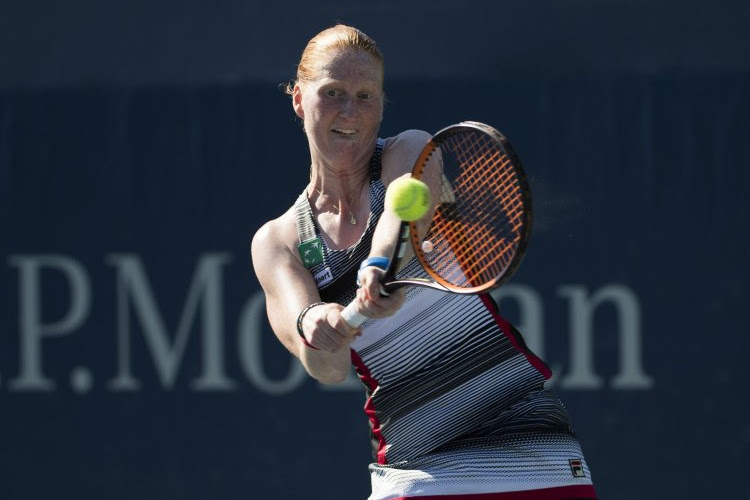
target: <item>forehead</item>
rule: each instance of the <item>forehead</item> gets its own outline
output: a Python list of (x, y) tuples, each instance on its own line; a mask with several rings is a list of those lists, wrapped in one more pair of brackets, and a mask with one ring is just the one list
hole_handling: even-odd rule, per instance
[(317, 73), (319, 78), (330, 78), (336, 80), (371, 80), (382, 84), (383, 74), (382, 64), (371, 55), (361, 50), (349, 49), (341, 49), (333, 52), (321, 58)]

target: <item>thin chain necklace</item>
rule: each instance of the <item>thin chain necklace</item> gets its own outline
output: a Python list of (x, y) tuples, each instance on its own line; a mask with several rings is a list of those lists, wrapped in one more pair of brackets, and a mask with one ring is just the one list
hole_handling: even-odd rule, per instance
[[(357, 224), (357, 220), (354, 215), (354, 214), (350, 209), (349, 214), (349, 221), (351, 225), (355, 225)], [(335, 208), (337, 213), (340, 213), (340, 208), (337, 206), (333, 204), (329, 203), (330, 208)], [(324, 196), (322, 192), (316, 188), (313, 187), (313, 190), (319, 194), (320, 196)]]

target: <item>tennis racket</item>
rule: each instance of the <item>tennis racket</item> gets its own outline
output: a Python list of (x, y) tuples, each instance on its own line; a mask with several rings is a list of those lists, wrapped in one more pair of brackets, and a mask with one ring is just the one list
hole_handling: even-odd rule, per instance
[[(531, 193), (521, 163), (507, 139), (490, 125), (468, 121), (452, 125), (437, 132), (427, 143), (416, 160), (411, 176), (431, 186), (433, 207), (425, 217), (425, 221), (402, 222), (393, 254), (381, 281), (385, 293), (405, 286), (421, 286), (461, 294), (475, 294), (491, 290), (509, 279), (520, 264), (531, 233), (532, 219)], [(428, 277), (395, 277), (410, 246)], [(369, 318), (360, 314), (353, 302), (342, 310), (343, 318), (352, 326), (359, 326)], [(427, 229), (425, 224), (427, 216), (431, 218)]]

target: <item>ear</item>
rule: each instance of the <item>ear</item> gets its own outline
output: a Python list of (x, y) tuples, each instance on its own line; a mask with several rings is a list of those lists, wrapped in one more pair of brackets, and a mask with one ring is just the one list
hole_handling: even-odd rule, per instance
[(302, 105), (302, 92), (299, 84), (295, 84), (293, 89), (292, 98), (293, 108), (295, 112), (300, 118), (304, 120), (304, 111)]

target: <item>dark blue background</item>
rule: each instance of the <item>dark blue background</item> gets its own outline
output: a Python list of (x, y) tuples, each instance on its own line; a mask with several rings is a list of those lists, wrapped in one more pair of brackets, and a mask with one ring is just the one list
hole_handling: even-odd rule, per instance
[[(744, 373), (750, 333), (740, 312), (748, 303), (750, 138), (750, 11), (744, 2), (602, 1), (351, 3), (341, 9), (329, 2), (268, 5), (248, 1), (196, 2), (78, 2), (7, 2), (0, 6), (0, 282), (0, 499), (362, 499), (367, 496), (369, 448), (362, 390), (328, 391), (309, 380), (287, 394), (271, 395), (248, 378), (238, 356), (239, 318), (259, 289), (248, 256), (249, 237), (266, 220), (282, 213), (305, 184), (309, 162), (305, 138), (279, 83), (291, 77), (305, 40), (337, 19), (356, 24), (375, 37), (386, 53), (388, 102), (382, 132), (385, 137), (409, 127), (434, 131), (462, 118), (491, 122), (510, 138), (526, 165), (535, 198), (535, 230), (527, 258), (513, 282), (536, 289), (544, 304), (545, 358), (563, 373), (570, 371), (568, 317), (560, 286), (576, 284), (593, 291), (613, 283), (632, 289), (640, 301), (643, 367), (654, 382), (651, 388), (623, 390), (611, 386), (620, 350), (611, 309), (597, 313), (593, 363), (605, 385), (595, 389), (559, 389), (570, 410), (602, 499), (741, 498), (750, 454), (750, 422)], [(108, 384), (118, 373), (116, 274), (107, 256), (127, 253), (141, 258), (169, 333), (175, 333), (197, 261), (207, 254), (226, 254), (231, 260), (223, 270), (222, 337), (226, 373), (236, 384), (231, 391), (199, 391), (191, 384), (203, 370), (200, 319), (195, 321), (174, 386), (164, 387), (134, 315), (131, 319), (132, 373), (142, 382), (138, 391), (117, 392)], [(43, 339), (43, 371), (57, 386), (51, 391), (14, 390), (10, 384), (20, 370), (19, 271), (12, 263), (17, 256), (61, 254), (81, 263), (91, 281), (92, 307), (82, 326), (62, 337)], [(52, 270), (43, 273), (43, 321), (59, 320), (71, 306), (66, 280)], [(290, 372), (290, 359), (265, 327), (262, 348), (266, 376), (280, 381)], [(79, 365), (91, 371), (93, 388), (77, 393), (68, 379)]]

